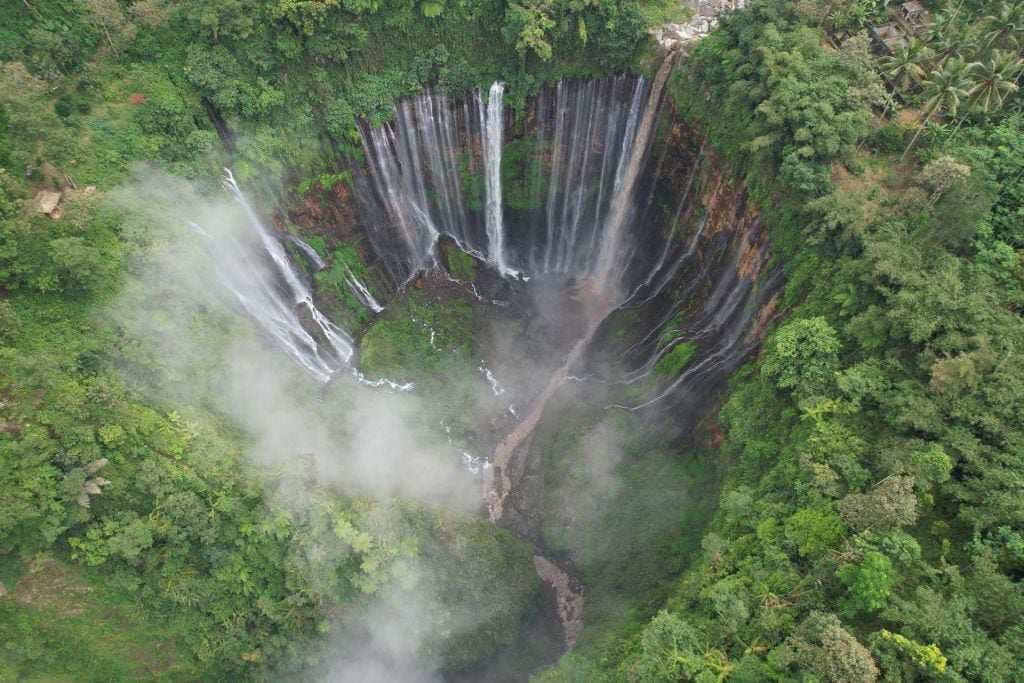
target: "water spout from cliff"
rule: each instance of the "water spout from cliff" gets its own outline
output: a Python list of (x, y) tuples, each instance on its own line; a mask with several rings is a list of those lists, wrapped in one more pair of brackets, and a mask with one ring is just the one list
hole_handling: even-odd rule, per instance
[(497, 81), (490, 87), (486, 110), (482, 105), (478, 105), (484, 120), (481, 125), (484, 135), (484, 163), (486, 179), (486, 228), (488, 239), (488, 254), (500, 274), (507, 276), (510, 272), (505, 261), (501, 176), (501, 165), (504, 123), (504, 83)]

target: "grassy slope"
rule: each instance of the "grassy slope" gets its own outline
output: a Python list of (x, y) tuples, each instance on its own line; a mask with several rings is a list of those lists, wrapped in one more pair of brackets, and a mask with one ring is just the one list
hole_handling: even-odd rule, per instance
[(194, 673), (179, 661), (174, 625), (154, 619), (129, 596), (105, 586), (101, 575), (88, 575), (52, 555), (41, 555), (31, 559), (17, 559), (10, 556), (0, 556), (0, 578), (9, 590), (7, 596), (0, 599), (0, 640), (5, 644), (0, 650), (0, 680), (37, 682), (122, 680), (127, 681), (185, 681), (194, 679)]

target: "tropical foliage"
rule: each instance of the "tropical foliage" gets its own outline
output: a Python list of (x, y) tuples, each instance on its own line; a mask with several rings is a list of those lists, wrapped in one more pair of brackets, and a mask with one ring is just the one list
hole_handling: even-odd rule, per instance
[[(108, 194), (142, 160), (212, 188), (225, 161), (244, 179), (335, 180), (340, 157), (359, 154), (359, 130), (389, 118), (394, 99), (433, 86), (460, 95), (501, 76), (517, 109), (545, 81), (638, 68), (650, 23), (669, 18), (667, 3), (315, 0), (22, 0), (0, 12), (0, 582), (18, 599), (0, 597), (0, 679), (77, 678), (252, 679), (320, 663), (308, 644), (332, 627), (332, 616), (365, 611), (387, 586), (432, 593), (442, 605), (432, 616), (430, 648), (450, 671), (470, 669), (501, 648), (532, 613), (537, 588), (528, 547), (479, 520), (404, 501), (372, 499), (324, 482), (298, 452), (290, 476), (249, 467), (249, 438), (208, 397), (213, 371), (201, 356), (175, 369), (107, 312), (165, 235), (118, 210)], [(789, 278), (779, 317), (758, 359), (736, 373), (707, 432), (725, 475), (719, 490), (692, 481), (667, 445), (636, 456), (645, 481), (629, 480), (616, 496), (587, 499), (612, 530), (583, 565), (589, 581), (633, 586), (636, 600), (614, 633), (588, 636), (544, 680), (1019, 680), (1024, 659), (1024, 426), (1024, 366), (1018, 341), (1024, 338), (1024, 117), (1021, 113), (1022, 3), (1002, 1), (929, 2), (929, 28), (889, 57), (878, 57), (860, 28), (893, 10), (882, 2), (753, 0), (695, 48), (669, 89), (682, 114), (728, 162), (769, 221), (773, 250)], [(405, 369), (427, 384), (470, 372), (472, 309), (463, 300), (441, 310), (412, 295), (402, 319), (384, 316), (367, 332), (368, 361), (375, 370)], [(204, 348), (224, 347), (243, 332), (233, 317), (197, 309), (184, 326)], [(25, 591), (48, 575), (56, 587), (103, 586), (90, 596), (35, 604)], [(569, 442), (551, 458), (570, 493), (586, 497), (579, 468), (569, 461), (583, 446)], [(154, 643), (169, 643), (170, 659), (154, 671), (130, 659)], [(715, 511), (698, 549), (685, 539), (712, 513), (684, 503), (684, 486)], [(40, 213), (32, 200), (40, 190), (62, 191), (59, 221)], [(693, 347), (677, 343), (658, 370), (672, 375), (688, 364)], [(469, 281), (475, 264), (449, 253), (451, 272)], [(512, 186), (532, 162), (520, 155), (502, 178)], [(573, 543), (556, 523), (542, 531), (551, 545)], [(486, 614), (472, 631), (458, 630), (456, 614)], [(342, 291), (343, 273), (327, 270), (317, 285)], [(597, 619), (622, 607), (596, 602)], [(431, 328), (452, 356), (440, 355)]]
[[(711, 144), (727, 156), (768, 214), (773, 246), (787, 267), (786, 315), (770, 335), (759, 361), (739, 371), (720, 415), (729, 470), (698, 563), (682, 575), (660, 614), (612, 648), (577, 652), (542, 680), (573, 680), (573, 671), (587, 671), (586, 680), (874, 681), (883, 680), (1011, 681), (1020, 679), (1024, 509), (1016, 492), (1024, 478), (1020, 405), (1024, 397), (1024, 367), (1017, 351), (1024, 291), (1019, 217), (1023, 130), (1017, 86), (1020, 46), (1013, 34), (1019, 3), (928, 3), (943, 29), (889, 58), (876, 58), (849, 40), (837, 46), (828, 19), (796, 3), (766, 0), (734, 14), (694, 50), (691, 62), (676, 78), (674, 95), (686, 117), (703, 124)], [(865, 59), (897, 86), (918, 119), (892, 113), (900, 107), (877, 96)], [(952, 123), (936, 136), (937, 121)], [(916, 138), (907, 161), (899, 157)]]
[[(514, 103), (558, 75), (601, 73), (633, 64), (647, 44), (642, 9), (663, 13), (659, 4), (442, 2), (308, 1), (27, 0), (6, 6), (0, 17), (0, 512), (0, 679), (23, 680), (60, 671), (77, 679), (143, 678), (153, 674), (182, 680), (252, 678), (317, 663), (315, 643), (342, 613), (361, 613), (390, 586), (428, 597), (436, 607), (423, 646), (451, 670), (471, 668), (509, 641), (532, 614), (537, 585), (528, 546), (481, 520), (403, 501), (376, 500), (322, 481), (300, 452), (287, 473), (252, 468), (249, 439), (209, 397), (216, 373), (208, 354), (247, 334), (230, 314), (193, 310), (182, 321), (146, 320), (176, 336), (186, 328), (204, 349), (174, 367), (109, 311), (127, 305), (123, 287), (157, 265), (151, 256), (170, 236), (119, 209), (112, 192), (142, 161), (215, 189), (222, 164), (250, 183), (264, 177), (296, 187), (309, 178), (339, 185), (341, 155), (358, 154), (358, 128), (389, 118), (394, 100), (432, 86), (460, 95), (503, 76)], [(104, 586), (104, 600), (82, 601), (80, 618), (61, 630), (17, 589), (34, 566), (61, 566), (61, 581)], [(370, 336), (368, 354), (375, 369), (406, 363), (425, 384), (445, 367), (414, 362), (428, 333), (384, 324)], [(450, 313), (426, 311), (441, 340), (468, 352), (466, 308), (453, 304)], [(148, 623), (165, 620), (169, 659), (152, 670), (131, 658), (150, 645)], [(138, 626), (138, 641), (111, 653), (83, 625), (109, 616), (119, 637)], [(343, 299), (346, 271), (327, 270), (316, 286)], [(333, 244), (335, 264), (365, 276), (355, 252)], [(61, 194), (52, 216), (41, 213), (33, 199), (40, 190)], [(63, 638), (68, 642), (61, 665), (48, 649)], [(366, 311), (353, 304), (344, 313), (364, 323)]]

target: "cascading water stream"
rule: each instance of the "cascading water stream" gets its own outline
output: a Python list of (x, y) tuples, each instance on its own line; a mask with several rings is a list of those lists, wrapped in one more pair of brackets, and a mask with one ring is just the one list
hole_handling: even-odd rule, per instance
[(501, 181), (501, 165), (504, 125), (504, 105), (503, 101), (504, 83), (497, 81), (490, 87), (486, 109), (482, 105), (478, 105), (481, 113), (485, 118), (481, 125), (484, 135), (484, 164), (486, 179), (486, 228), (488, 239), (488, 254), (498, 272), (503, 276), (511, 274), (505, 261), (504, 246), (503, 204)]
[[(394, 121), (379, 129), (362, 131), (366, 165), (354, 168), (360, 214), (376, 251), (401, 284), (420, 270), (436, 265), (437, 239), (450, 236), (465, 250), (489, 261), (501, 275), (562, 275), (576, 291), (588, 322), (584, 340), (589, 339), (608, 313), (626, 300), (626, 306), (646, 306), (686, 268), (701, 244), (706, 216), (684, 248), (673, 235), (675, 224), (688, 201), (696, 167), (692, 169), (670, 227), (652, 241), (630, 227), (642, 217), (640, 193), (653, 132), (673, 59), (669, 54), (652, 81), (631, 77), (563, 82), (539, 95), (517, 143), (532, 145), (530, 200), (525, 208), (509, 207), (503, 195), (505, 118), (503, 84), (495, 81), (486, 96), (480, 91), (455, 106), (443, 95), (430, 92), (396, 103)], [(269, 337), (273, 338), (320, 382), (325, 382), (353, 356), (351, 337), (324, 317), (276, 239), (265, 230), (228, 173), (226, 184), (242, 205), (264, 251), (259, 258), (271, 264), (270, 283), (258, 283), (259, 298), (224, 273), (222, 279)], [(740, 337), (733, 328), (747, 324), (749, 312), (740, 320), (734, 314), (747, 300), (747, 289), (716, 275), (698, 315), (688, 314), (687, 329), (648, 352), (646, 361), (623, 379), (628, 384), (649, 375), (654, 365), (678, 343), (728, 337), (727, 348)], [(343, 282), (369, 311), (380, 312), (383, 308), (350, 269)], [(710, 273), (708, 260), (702, 260), (677, 296), (685, 299)], [(634, 346), (643, 353), (677, 311), (666, 310), (659, 326)], [(306, 243), (293, 240), (317, 270), (328, 266)], [(676, 389), (710, 359), (699, 359), (671, 388)], [(297, 310), (304, 309), (305, 328)]]
[(674, 55), (670, 53), (658, 70), (628, 155), (628, 161), (623, 173), (617, 175), (609, 214), (603, 236), (601, 250), (591, 276), (606, 296), (615, 295), (621, 284), (618, 277), (621, 273), (623, 258), (623, 231), (632, 203), (634, 189), (648, 144), (664, 87), (672, 68)]
[[(464, 250), (485, 259), (502, 275), (554, 275), (596, 282), (589, 287), (613, 304), (617, 303), (619, 279), (632, 264), (643, 261), (624, 226), (628, 223), (671, 63), (668, 59), (653, 82), (635, 77), (562, 82), (538, 95), (529, 124), (535, 131), (519, 142), (513, 160), (505, 158), (504, 84), (495, 81), (486, 95), (480, 90), (456, 106), (443, 95), (430, 92), (397, 102), (393, 121), (380, 128), (362, 130), (366, 164), (353, 167), (360, 218), (374, 247), (400, 287), (406, 284), (417, 272), (435, 266), (437, 238), (449, 236)], [(530, 175), (525, 187), (503, 188), (503, 176), (516, 177), (516, 164), (525, 164)], [(508, 191), (517, 196), (511, 207)]]
[(481, 118), (453, 109), (446, 96), (429, 92), (396, 103), (395, 120), (378, 129), (366, 128), (360, 131), (367, 165), (356, 167), (357, 195), (371, 241), (395, 279), (403, 284), (418, 272), (435, 264), (435, 243), (441, 234), (449, 235), (468, 251), (483, 255), (487, 249), (486, 239), (480, 240), (478, 225), (482, 222), (467, 210), (464, 190), (460, 176), (460, 133), (464, 133), (476, 145), (483, 140)]
[[(234, 235), (227, 231), (212, 232), (193, 222), (192, 227), (204, 240), (218, 279), (255, 322), (263, 334), (275, 343), (321, 385), (325, 385), (347, 367), (359, 383), (374, 387), (386, 386), (399, 391), (410, 391), (414, 385), (384, 378), (371, 380), (350, 365), (354, 352), (353, 340), (347, 333), (329, 320), (315, 305), (311, 291), (290, 261), (281, 244), (265, 227), (241, 190), (229, 169), (224, 169), (224, 186), (235, 198), (244, 212), (247, 234)], [(365, 296), (367, 308), (383, 310), (363, 284), (352, 273), (347, 282)], [(296, 239), (297, 246), (320, 268), (328, 267), (311, 247)], [(304, 326), (299, 311), (304, 311), (313, 333)]]
[(620, 77), (602, 81), (558, 83), (553, 103), (542, 94), (537, 105), (539, 118), (553, 119), (552, 126), (542, 126), (534, 154), (541, 154), (550, 147), (551, 171), (545, 195), (537, 199), (546, 207), (533, 231), (532, 239), (536, 243), (530, 251), (529, 268), (538, 272), (564, 274), (584, 279), (592, 274), (598, 255), (609, 207), (622, 183), (622, 176), (635, 144), (638, 119), (649, 94), (649, 83), (644, 79)]
[(286, 238), (300, 250), (309, 260), (313, 265), (317, 272), (327, 269), (329, 266), (325, 260), (308, 244), (295, 236), (287, 235)]
[[(314, 304), (311, 292), (294, 269), (281, 245), (266, 229), (238, 186), (230, 170), (225, 169), (224, 186), (235, 198), (242, 209), (248, 233), (239, 237), (223, 232), (212, 232), (193, 223), (194, 228), (205, 240), (219, 280), (233, 295), (248, 315), (254, 319), (263, 333), (274, 341), (318, 382), (325, 384), (338, 369), (350, 362), (354, 351), (351, 337), (325, 317)], [(303, 326), (298, 312), (305, 309), (319, 340)]]
[(385, 309), (373, 296), (366, 285), (353, 273), (351, 267), (346, 267), (347, 275), (345, 278), (345, 282), (350, 291), (360, 302), (365, 307), (373, 313), (380, 313)]

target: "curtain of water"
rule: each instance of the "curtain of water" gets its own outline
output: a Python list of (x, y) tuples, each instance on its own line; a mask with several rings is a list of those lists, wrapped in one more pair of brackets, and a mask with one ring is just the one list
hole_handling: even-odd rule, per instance
[(485, 137), (484, 162), (486, 181), (486, 217), (485, 221), (488, 240), (487, 254), (501, 275), (510, 274), (505, 260), (504, 241), (503, 202), (501, 180), (501, 165), (504, 125), (504, 84), (496, 81), (490, 88), (486, 109), (481, 105), (477, 105), (484, 119), (481, 125)]
[[(226, 289), (231, 292), (241, 306), (256, 322), (262, 332), (279, 346), (318, 382), (327, 382), (334, 372), (348, 363), (353, 355), (353, 342), (349, 335), (330, 321), (315, 305), (310, 290), (293, 266), (279, 241), (267, 230), (237, 184), (231, 172), (226, 169), (224, 185), (236, 198), (245, 216), (246, 232), (237, 235), (230, 231), (212, 230), (193, 223), (194, 230), (204, 238), (218, 278)], [(311, 332), (304, 327), (300, 318), (303, 313), (309, 320)]]
[(542, 92), (534, 104), (527, 138), (515, 142), (533, 147), (510, 163), (525, 163), (531, 174), (518, 193), (528, 196), (530, 208), (510, 210), (503, 196), (503, 176), (515, 174), (515, 168), (503, 164), (504, 132), (507, 126), (502, 83), (492, 85), (486, 98), (480, 90), (456, 107), (444, 96), (430, 92), (396, 103), (394, 120), (381, 128), (362, 131), (367, 163), (356, 170), (360, 216), (372, 241), (398, 282), (404, 283), (418, 271), (434, 265), (436, 240), (443, 235), (451, 237), (465, 249), (487, 260), (502, 274), (542, 275), (551, 274), (611, 281), (620, 277), (632, 253), (628, 224), (669, 67), (667, 63), (653, 83), (640, 77), (622, 76), (614, 78), (564, 82)]

